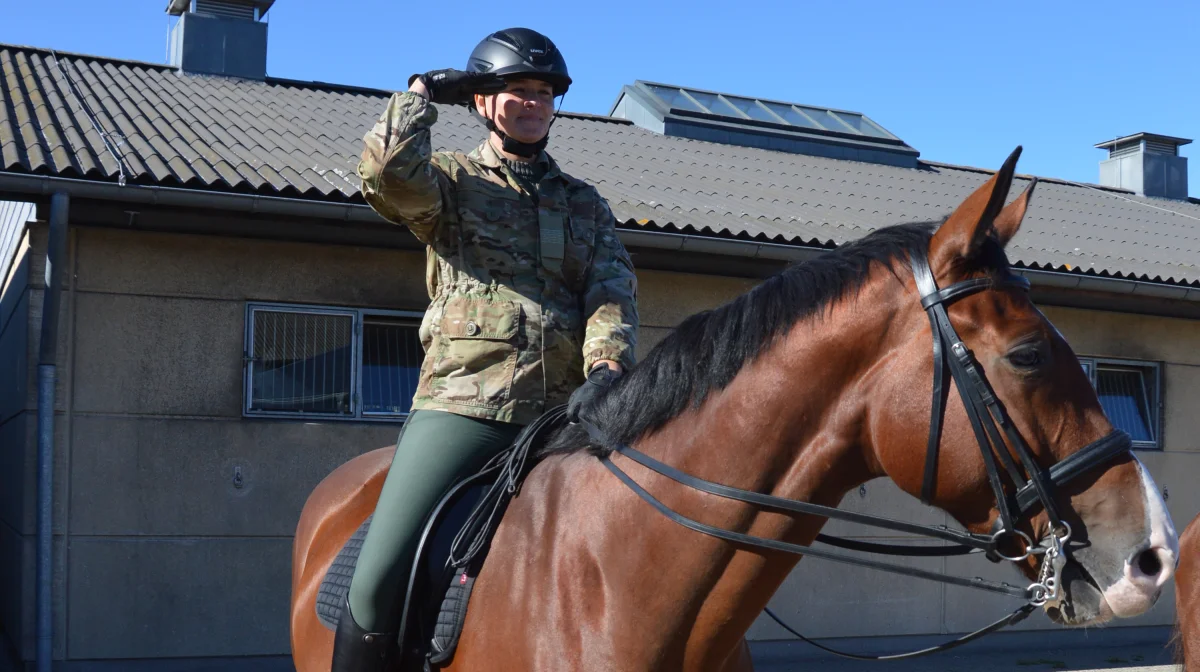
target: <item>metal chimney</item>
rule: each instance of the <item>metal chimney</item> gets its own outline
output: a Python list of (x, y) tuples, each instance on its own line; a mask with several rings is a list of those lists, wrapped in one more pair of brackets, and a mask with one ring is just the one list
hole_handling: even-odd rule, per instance
[(1108, 159), (1100, 162), (1100, 185), (1128, 189), (1145, 196), (1176, 199), (1188, 199), (1187, 157), (1179, 156), (1179, 147), (1193, 140), (1148, 133), (1139, 133), (1098, 144), (1094, 147), (1109, 150)]
[(261, 80), (266, 78), (267, 24), (262, 20), (275, 0), (170, 0), (166, 12), (180, 17), (169, 36), (169, 63), (187, 73), (221, 75)]

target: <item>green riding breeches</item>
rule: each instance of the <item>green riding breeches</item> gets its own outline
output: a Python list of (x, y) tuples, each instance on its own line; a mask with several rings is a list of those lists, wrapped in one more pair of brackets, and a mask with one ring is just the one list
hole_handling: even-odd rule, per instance
[(349, 591), (350, 610), (359, 626), (372, 632), (392, 632), (400, 626), (402, 604), (419, 538), (427, 517), (440, 498), (460, 479), (477, 471), (493, 456), (511, 445), (523, 426), (510, 423), (477, 419), (442, 411), (418, 410), (410, 415), (401, 431), (394, 457), (379, 498), (370, 527), (363, 543)]

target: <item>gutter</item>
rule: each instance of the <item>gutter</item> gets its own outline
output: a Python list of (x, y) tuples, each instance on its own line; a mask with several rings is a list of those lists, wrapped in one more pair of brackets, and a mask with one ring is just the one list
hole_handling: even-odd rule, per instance
[(56, 379), (59, 304), (64, 274), (66, 235), (69, 210), (69, 195), (59, 192), (52, 194), (49, 217), (49, 238), (46, 256), (45, 285), (38, 361), (37, 432), (38, 475), (37, 486), (36, 631), (36, 660), (38, 672), (51, 672), (53, 660), (53, 616), (52, 612), (53, 554), (53, 529), (52, 524), (53, 500), (55, 391)]
[(1177, 300), (1190, 301), (1200, 301), (1200, 288), (1147, 282), (1136, 280), (1113, 278), (1028, 269), (1013, 268), (1016, 273), (1029, 279), (1033, 286), (1072, 289)]
[(266, 214), (348, 221), (386, 222), (367, 205), (323, 202), (305, 199), (210, 191), (158, 186), (127, 185), (123, 187), (115, 183), (69, 178), (0, 172), (0, 192), (14, 192), (29, 195), (46, 195), (61, 193), (76, 198), (117, 201), (129, 203), (178, 207), (211, 208), (254, 214)]
[[(619, 229), (619, 236), (625, 245), (687, 252), (713, 254), (778, 261), (806, 261), (824, 254), (829, 249), (770, 243), (714, 238), (685, 234)], [(1135, 280), (1030, 269), (1014, 267), (1013, 272), (1029, 279), (1032, 286), (1042, 288), (1070, 289), (1186, 301), (1200, 302), (1200, 288), (1172, 285)]]
[(805, 261), (819, 256), (828, 251), (827, 249), (781, 244), (707, 237), (688, 234), (622, 229), (618, 229), (618, 236), (626, 246), (660, 249), (683, 252), (721, 255), (777, 261)]
[[(303, 199), (156, 186), (129, 185), (122, 187), (115, 183), (49, 176), (0, 172), (0, 191), (31, 195), (66, 194), (73, 197), (175, 207), (219, 209), (225, 211), (383, 224), (388, 223), (365, 204), (332, 203)], [(697, 235), (625, 229), (618, 229), (618, 236), (626, 246), (779, 261), (804, 261), (825, 253), (826, 249), (783, 244), (707, 237)], [(1028, 278), (1034, 286), (1073, 289), (1191, 301), (1200, 301), (1200, 289), (1150, 282), (1027, 269), (1013, 269)]]

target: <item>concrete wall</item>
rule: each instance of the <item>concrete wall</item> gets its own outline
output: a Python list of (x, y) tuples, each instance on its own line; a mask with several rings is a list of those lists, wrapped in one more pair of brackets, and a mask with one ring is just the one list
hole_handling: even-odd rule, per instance
[(22, 571), (22, 538), (20, 531), (23, 514), (24, 457), (27, 442), (24, 403), (27, 385), (28, 354), (28, 264), (22, 255), (21, 262), (14, 268), (13, 278), (4, 278), (0, 295), (0, 595), (7, 596), (0, 604), (0, 632), (5, 640), (3, 648), (16, 646), (20, 631)]
[(29, 401), (35, 390), (36, 348), (40, 318), (43, 260), (34, 252), (44, 245), (44, 228), (25, 231), (23, 226), (7, 248), (0, 294), (0, 596), (0, 628), (4, 640), (0, 649), (16, 650), (21, 646), (25, 616), (22, 607), (32, 602), (34, 555), (33, 534), (35, 530), (33, 487), (36, 475), (36, 454), (31, 447), (35, 445), (36, 419)]
[[(353, 455), (395, 442), (395, 423), (299, 423), (241, 418), (244, 305), (249, 300), (288, 301), (389, 308), (424, 308), (423, 261), (420, 254), (73, 229), (68, 263), (74, 280), (62, 297), (56, 465), (56, 658), (85, 659), (287, 654), (287, 614), (291, 536), (305, 497), (323, 476)], [(0, 389), (0, 589), (6, 597), (0, 613), (5, 632), (25, 660), (33, 659), (35, 606), (33, 600), (36, 391), (32, 381), (40, 323), (44, 227), (33, 228), (30, 252), (19, 264), (2, 302), (8, 327), (0, 334), (0, 354), (6, 370), (18, 373)], [(235, 469), (243, 475), (239, 488), (232, 483)]]
[[(289, 651), (287, 615), (291, 535), (305, 497), (326, 473), (356, 454), (394, 442), (396, 424), (245, 419), (241, 416), (243, 335), (247, 300), (418, 310), (425, 307), (423, 255), (411, 252), (94, 229), (72, 229), (70, 262), (74, 282), (63, 295), (58, 406), (55, 531), (59, 534), (56, 584), (56, 655), (74, 660), (284, 655)], [(961, 632), (992, 620), (1011, 604), (942, 587), (810, 560), (803, 562), (772, 602), (777, 611), (810, 636), (828, 636)], [(1190, 396), (1200, 384), (1200, 325), (1186, 321), (1050, 308), (1045, 311), (1082, 354), (1144, 358), (1165, 361), (1167, 451), (1142, 456), (1169, 491), (1172, 513), (1183, 522), (1200, 509), (1200, 496), (1186, 486), (1200, 471)], [(0, 427), (0, 479), (23, 473), (22, 482), (0, 493), (0, 589), (23, 587), (19, 608), (6, 605), (0, 616), (28, 660), (33, 654), (33, 385), (1, 397), (12, 419)], [(725, 301), (752, 287), (753, 281), (640, 270), (641, 351), (642, 355), (686, 316)], [(848, 495), (845, 506), (921, 522), (949, 521), (881, 480)], [(0, 337), (0, 356), (36, 348), (41, 288), (30, 286), (26, 308), (6, 294), (4, 309), (26, 318), (27, 329)], [(994, 572), (990, 562), (914, 560), (920, 566), (972, 575)], [(1168, 599), (1137, 624), (1170, 622), (1172, 608)], [(750, 632), (753, 639), (784, 637), (780, 630), (760, 620)], [(30, 285), (40, 276), (36, 253), (25, 262)], [(829, 533), (863, 535), (862, 529), (831, 523)], [(1021, 627), (1048, 627), (1044, 618), (1034, 617)], [(33, 241), (44, 249), (44, 229), (34, 228)], [(242, 474), (241, 488), (234, 485), (235, 469)]]
[[(78, 235), (77, 292), (74, 301), (74, 345), (69, 474), (70, 540), (67, 606), (73, 626), (66, 635), (69, 658), (167, 657), (286, 654), (291, 536), (305, 498), (320, 479), (351, 456), (393, 443), (399, 426), (391, 423), (296, 422), (242, 419), (242, 359), (246, 301), (280, 301), (348, 306), (422, 309), (425, 304), (422, 255), (404, 252), (84, 230)], [(234, 484), (235, 470), (243, 475), (239, 488)]]

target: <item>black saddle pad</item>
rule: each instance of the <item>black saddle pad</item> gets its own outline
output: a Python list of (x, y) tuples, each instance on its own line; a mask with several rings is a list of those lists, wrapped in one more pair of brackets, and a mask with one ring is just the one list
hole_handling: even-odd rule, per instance
[(321, 583), (316, 602), (316, 611), (319, 619), (323, 625), (331, 630), (335, 630), (342, 611), (358, 559), (359, 553), (373, 517), (373, 514), (363, 522), (341, 550)]

